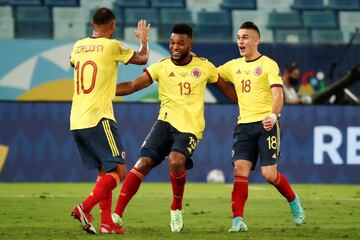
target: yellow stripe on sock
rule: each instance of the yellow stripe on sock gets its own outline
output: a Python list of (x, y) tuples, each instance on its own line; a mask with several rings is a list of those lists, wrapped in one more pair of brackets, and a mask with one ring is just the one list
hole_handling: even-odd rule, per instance
[(111, 176), (115, 179), (116, 183), (117, 186), (120, 182), (120, 179), (118, 175), (116, 173), (112, 172), (108, 173), (105, 175), (110, 175)]

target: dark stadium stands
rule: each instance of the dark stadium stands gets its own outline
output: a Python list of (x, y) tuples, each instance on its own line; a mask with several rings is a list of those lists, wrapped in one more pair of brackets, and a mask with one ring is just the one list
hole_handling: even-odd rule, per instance
[(220, 7), (227, 10), (239, 9), (248, 10), (256, 10), (257, 8), (256, 0), (244, 0), (240, 1), (236, 0), (222, 0)]
[(360, 9), (360, 1), (358, 0), (329, 0), (328, 7), (329, 9), (333, 10), (350, 11), (359, 11)]
[(5, 5), (6, 3), (6, 2), (10, 5), (15, 6), (39, 6), (43, 5), (43, 1), (41, 0), (9, 0), (7, 1), (5, 1)]
[[(150, 40), (154, 41), (167, 39), (172, 25), (177, 22), (186, 22), (193, 26), (195, 31), (195, 38), (200, 41), (222, 42), (234, 39), (241, 23), (245, 21), (255, 21), (262, 33), (262, 42), (307, 43), (317, 43), (328, 40), (321, 36), (329, 36), (329, 42), (333, 43), (337, 42), (344, 43), (348, 41), (353, 33), (360, 27), (360, 0), (275, 0), (271, 1), (263, 0), (137, 0), (0, 0), (0, 39), (23, 38), (39, 38), (76, 39), (80, 36), (92, 33), (90, 23), (92, 14), (94, 9), (103, 6), (113, 9), (117, 17), (118, 30), (115, 36), (127, 40), (134, 40), (133, 31), (138, 19), (145, 18), (150, 22), (152, 27)], [(34, 8), (34, 14), (31, 7), (40, 7), (45, 16), (37, 16), (39, 10)], [(331, 40), (334, 33), (340, 33), (338, 40)], [(51, 13), (56, 11), (57, 16), (63, 15), (68, 17), (56, 17)], [(70, 17), (69, 12), (77, 15)], [(24, 11), (28, 13), (18, 13)]]
[(224, 11), (216, 12), (207, 12), (203, 11), (198, 13), (198, 21), (196, 30), (195, 34), (195, 38), (201, 41), (206, 41), (210, 42), (219, 41), (230, 41), (232, 36), (231, 16), (228, 12)]
[(299, 29), (302, 27), (302, 23), (301, 16), (298, 12), (270, 12), (269, 15), (268, 24), (268, 28), (275, 30), (278, 29)]
[(20, 6), (15, 9), (15, 37), (20, 38), (52, 38), (52, 15), (51, 8), (43, 6)]
[(331, 11), (305, 11), (303, 14), (303, 18), (304, 28), (309, 29), (337, 29), (338, 27), (338, 22), (335, 13)]
[(44, 5), (51, 6), (56, 6), (71, 7), (75, 7), (79, 6), (79, 0), (60, 0), (62, 1), (58, 0), (44, 0)]
[(291, 7), (292, 9), (297, 10), (303, 11), (304, 10), (322, 10), (324, 9), (324, 5), (323, 0), (294, 0), (293, 4)]
[(148, 7), (150, 6), (150, 2), (147, 0), (135, 0), (137, 1), (131, 0), (118, 0), (114, 2), (114, 6), (116, 7), (125, 8), (129, 7), (133, 8), (138, 7), (143, 8)]
[(169, 39), (169, 35), (171, 31), (172, 27), (175, 23), (184, 22), (192, 26), (194, 24), (192, 20), (192, 16), (190, 11), (186, 9), (182, 8), (174, 8), (170, 9), (164, 8), (160, 10), (160, 19), (161, 19), (158, 33), (159, 35), (159, 39), (161, 40), (165, 40)]
[(150, 0), (151, 4), (151, 7), (156, 8), (184, 8), (185, 6), (185, 1), (183, 0)]

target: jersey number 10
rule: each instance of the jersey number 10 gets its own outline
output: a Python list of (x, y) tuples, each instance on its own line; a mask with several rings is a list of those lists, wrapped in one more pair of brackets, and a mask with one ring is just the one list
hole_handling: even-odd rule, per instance
[[(78, 96), (80, 93), (80, 88), (82, 92), (82, 93), (87, 94), (91, 92), (94, 89), (96, 80), (97, 72), (97, 66), (95, 62), (91, 61), (87, 61), (81, 66), (80, 67), (80, 62), (79, 60), (76, 64), (75, 68), (76, 74), (76, 89)], [(92, 74), (91, 83), (90, 87), (86, 89), (84, 85), (84, 74), (86, 67), (88, 70), (88, 71), (92, 70)]]

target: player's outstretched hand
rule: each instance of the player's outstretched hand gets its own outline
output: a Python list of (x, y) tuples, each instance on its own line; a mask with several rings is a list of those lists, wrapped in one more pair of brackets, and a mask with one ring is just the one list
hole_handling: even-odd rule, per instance
[(148, 33), (150, 28), (150, 24), (148, 24), (146, 20), (140, 19), (142, 20), (138, 21), (138, 26), (136, 32), (135, 30), (136, 37), (140, 42), (142, 44), (147, 44), (148, 40)]

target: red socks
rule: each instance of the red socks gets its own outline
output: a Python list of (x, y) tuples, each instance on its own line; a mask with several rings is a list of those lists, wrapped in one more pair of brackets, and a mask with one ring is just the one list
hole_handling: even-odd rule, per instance
[(172, 172), (170, 172), (170, 177), (172, 186), (173, 194), (173, 198), (171, 206), (171, 210), (177, 210), (177, 209), (181, 210), (182, 208), (182, 202), (184, 191), (186, 180), (186, 171), (176, 175)]
[(92, 192), (82, 204), (84, 211), (89, 212), (90, 212), (95, 205), (103, 199), (108, 196), (111, 192), (117, 185), (120, 181), (118, 175), (112, 172), (108, 173), (103, 176), (99, 176), (99, 178)]
[(278, 172), (276, 180), (272, 183), (276, 188), (287, 200), (289, 202), (293, 201), (295, 198), (295, 194), (290, 185), (286, 177), (279, 172)]
[(242, 176), (236, 176), (235, 175), (234, 180), (232, 195), (232, 206), (233, 218), (238, 217), (243, 217), (244, 213), (244, 209), (245, 203), (248, 197), (248, 177)]
[(134, 167), (128, 174), (125, 179), (121, 189), (120, 192), (114, 212), (118, 214), (121, 218), (126, 207), (131, 199), (136, 193), (137, 192), (144, 177), (143, 173), (141, 173), (138, 169)]

